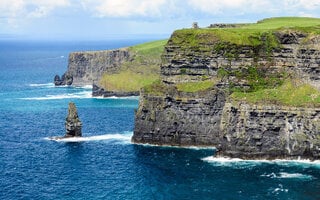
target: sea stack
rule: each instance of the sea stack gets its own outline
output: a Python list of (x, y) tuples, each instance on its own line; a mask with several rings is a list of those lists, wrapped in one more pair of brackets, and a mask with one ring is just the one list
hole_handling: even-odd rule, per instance
[(66, 132), (65, 137), (80, 137), (82, 136), (82, 132), (81, 130), (82, 126), (82, 122), (80, 120), (78, 116), (77, 109), (74, 103), (72, 102), (70, 102), (68, 108), (68, 114), (66, 118), (65, 126), (66, 128)]

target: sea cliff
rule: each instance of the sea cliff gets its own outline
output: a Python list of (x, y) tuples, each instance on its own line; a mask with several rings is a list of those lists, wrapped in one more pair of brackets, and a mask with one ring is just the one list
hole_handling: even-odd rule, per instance
[(56, 85), (66, 85), (66, 84), (70, 85), (79, 86), (90, 85), (94, 83), (98, 84), (104, 73), (115, 73), (120, 70), (121, 64), (127, 61), (131, 58), (129, 50), (126, 48), (121, 49), (100, 51), (93, 51), (75, 52), (69, 53), (68, 66), (67, 70), (60, 80), (56, 81)]
[(68, 67), (66, 72), (62, 76), (56, 75), (54, 79), (55, 85), (69, 85), (76, 86), (93, 85), (93, 96), (102, 96), (106, 97), (113, 96), (126, 96), (139, 95), (140, 88), (150, 84), (159, 78), (160, 70), (159, 66), (161, 62), (161, 58), (160, 56), (167, 40), (157, 40), (159, 41), (148, 42), (130, 47), (112, 50), (93, 51), (73, 52), (69, 54)]
[(294, 159), (300, 158), (313, 159), (320, 159), (320, 42), (319, 19), (305, 18), (276, 18), (260, 21), (259, 23), (225, 28), (197, 29), (186, 29), (175, 31), (166, 45), (162, 56), (161, 71), (161, 79), (152, 85), (143, 88), (141, 92), (139, 107), (136, 112), (134, 133), (132, 141), (136, 143), (146, 143), (160, 145), (185, 146), (213, 146), (217, 148), (217, 155), (243, 158), (248, 159), (275, 159), (279, 158)]

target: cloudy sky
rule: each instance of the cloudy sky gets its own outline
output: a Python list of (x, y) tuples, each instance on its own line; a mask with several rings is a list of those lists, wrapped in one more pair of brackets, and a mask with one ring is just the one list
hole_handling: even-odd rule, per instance
[(113, 35), (125, 35), (146, 34), (169, 35), (173, 30), (191, 26), (192, 22), (197, 21), (201, 27), (207, 26), (212, 23), (216, 23), (223, 22), (227, 23), (234, 22), (254, 22), (264, 18), (280, 16), (299, 16), (320, 17), (320, 0), (0, 0), (0, 37), (50, 38), (73, 39), (103, 39)]

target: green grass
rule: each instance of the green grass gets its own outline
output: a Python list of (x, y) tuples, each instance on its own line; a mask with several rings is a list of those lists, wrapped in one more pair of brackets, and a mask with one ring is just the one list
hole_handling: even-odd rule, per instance
[(318, 90), (307, 84), (297, 83), (297, 81), (290, 80), (286, 80), (284, 84), (277, 88), (260, 90), (253, 92), (248, 93), (244, 92), (234, 92), (231, 96), (232, 99), (238, 101), (244, 101), (255, 104), (260, 103), (270, 103), (279, 105), (283, 105), (301, 107), (320, 107), (320, 93)]
[(167, 87), (160, 79), (155, 80), (152, 84), (149, 84), (143, 87), (143, 89), (146, 94), (150, 94), (158, 96), (162, 96), (170, 89), (168, 85)]
[(176, 87), (178, 91), (185, 92), (195, 92), (204, 91), (209, 89), (213, 87), (215, 83), (215, 81), (209, 80), (205, 80), (207, 81), (192, 82), (180, 83), (176, 84)]
[(320, 24), (320, 20), (319, 18), (299, 17), (280, 17), (276, 18), (270, 18), (262, 20), (257, 23), (253, 24), (249, 24), (241, 27), (243, 29), (259, 29), (263, 30), (270, 29), (276, 30), (274, 29), (289, 28), (294, 28), (292, 29), (299, 27), (301, 28), (312, 27), (316, 30), (320, 28), (319, 26)]
[(105, 89), (111, 91), (123, 91), (127, 92), (134, 91), (139, 91), (143, 87), (156, 81), (159, 77), (160, 71), (161, 55), (164, 49), (167, 40), (159, 40), (130, 47), (129, 50), (133, 56), (131, 61), (126, 62), (122, 64), (121, 69), (117, 73), (111, 74), (105, 73), (100, 81), (100, 85)]
[(172, 38), (171, 43), (179, 45), (182, 47), (191, 48), (197, 48), (203, 44), (212, 45), (218, 43), (229, 43), (237, 45), (256, 46), (262, 45), (266, 45), (270, 47), (277, 47), (278, 45), (277, 41), (273, 33), (277, 31), (296, 30), (308, 33), (320, 34), (320, 18), (292, 17), (281, 17), (279, 18), (270, 18), (257, 22), (259, 23), (242, 25), (235, 28), (216, 28), (194, 29), (184, 29), (175, 31)]
[(144, 56), (157, 56), (161, 54), (163, 52), (163, 48), (165, 44), (166, 44), (168, 40), (156, 40), (158, 41), (149, 42), (137, 45), (130, 47), (130, 50), (139, 55)]
[(149, 75), (133, 72), (135, 71), (126, 70), (124, 71), (119, 72), (121, 73), (113, 74), (104, 74), (104, 75), (100, 83), (102, 84), (105, 89), (112, 91), (121, 91), (125, 92), (134, 91), (138, 91), (143, 87), (152, 83), (159, 78), (159, 74), (147, 74)]

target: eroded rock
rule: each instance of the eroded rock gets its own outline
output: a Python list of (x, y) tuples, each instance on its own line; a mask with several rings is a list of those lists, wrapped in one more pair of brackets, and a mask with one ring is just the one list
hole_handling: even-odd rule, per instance
[(68, 113), (65, 124), (66, 132), (65, 137), (81, 137), (82, 135), (82, 123), (79, 118), (78, 116), (77, 109), (74, 103), (70, 101), (68, 109)]

